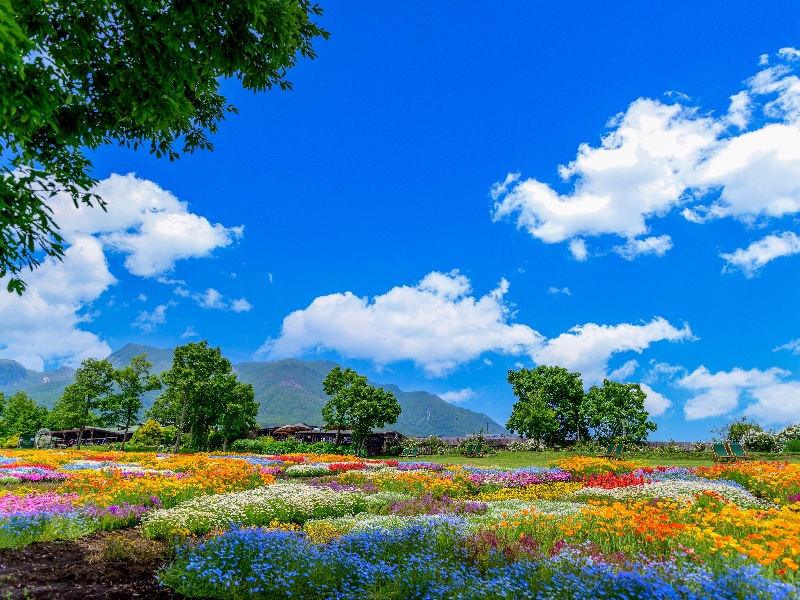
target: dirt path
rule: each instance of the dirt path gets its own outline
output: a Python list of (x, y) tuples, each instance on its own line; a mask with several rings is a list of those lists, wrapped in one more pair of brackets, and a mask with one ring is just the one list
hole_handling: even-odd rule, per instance
[(15, 598), (80, 599), (84, 600), (136, 598), (161, 600), (183, 598), (159, 586), (154, 574), (165, 561), (162, 548), (139, 537), (134, 529), (111, 533), (101, 532), (76, 541), (40, 542), (18, 549), (0, 549), (0, 599)]

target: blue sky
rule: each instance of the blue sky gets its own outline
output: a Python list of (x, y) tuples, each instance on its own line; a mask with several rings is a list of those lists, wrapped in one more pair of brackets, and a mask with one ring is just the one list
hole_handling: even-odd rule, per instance
[(461, 4), (348, 2), (327, 6), (321, 24), (332, 33), (329, 41), (317, 41), (318, 60), (301, 62), (289, 73), (295, 91), (252, 94), (227, 81), (223, 93), (241, 111), (222, 124), (212, 151), (185, 156), (175, 163), (121, 148), (104, 148), (91, 156), (110, 212), (76, 210), (61, 198), (54, 201), (56, 217), (71, 245), (66, 260), (31, 273), (25, 298), (0, 298), (0, 355), (38, 369), (69, 364), (136, 342), (163, 347), (207, 338), (235, 362), (286, 357), (329, 358), (406, 389), (424, 389), (505, 423), (514, 400), (505, 378), (508, 369), (554, 363), (582, 373), (587, 386), (607, 377), (644, 384), (658, 429), (653, 439), (706, 440), (710, 428), (744, 413), (773, 428), (800, 419), (800, 78), (800, 6), (795, 2), (771, 2), (768, 9), (745, 2), (674, 2), (658, 6), (558, 3)]

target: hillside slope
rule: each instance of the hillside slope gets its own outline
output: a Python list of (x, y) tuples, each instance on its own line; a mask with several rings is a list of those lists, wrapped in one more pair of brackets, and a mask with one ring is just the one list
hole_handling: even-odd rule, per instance
[[(321, 410), (328, 399), (322, 388), (323, 378), (338, 364), (328, 361), (306, 361), (294, 359), (285, 359), (272, 362), (244, 362), (233, 366), (239, 380), (253, 385), (256, 399), (260, 404), (257, 421), (264, 426), (270, 426), (301, 422), (322, 425)], [(442, 436), (462, 436), (469, 433), (475, 433), (488, 425), (489, 433), (508, 433), (499, 424), (479, 413), (449, 404), (435, 395), (422, 391), (403, 391), (396, 385), (370, 381), (371, 385), (382, 387), (395, 395), (403, 410), (396, 424), (386, 427), (411, 436), (425, 436), (434, 434)], [(0, 390), (8, 395), (22, 389), (38, 402), (51, 408), (66, 387), (74, 378), (74, 370), (65, 367), (54, 371), (39, 372), (26, 369), (16, 361), (0, 360)], [(127, 365), (132, 357), (145, 352), (153, 365), (152, 373), (161, 373), (172, 366), (172, 350), (129, 343), (111, 354), (108, 359), (117, 368)], [(146, 409), (151, 406), (159, 392), (152, 392), (142, 397)]]

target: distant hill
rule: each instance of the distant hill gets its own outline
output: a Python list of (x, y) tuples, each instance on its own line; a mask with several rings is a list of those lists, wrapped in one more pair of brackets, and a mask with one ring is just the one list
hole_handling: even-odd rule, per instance
[[(294, 359), (285, 359), (272, 362), (246, 362), (233, 365), (239, 380), (253, 385), (256, 399), (260, 404), (257, 421), (264, 426), (271, 426), (302, 422), (321, 425), (321, 410), (328, 399), (322, 388), (323, 378), (338, 364), (328, 361), (306, 361)], [(425, 436), (433, 434), (444, 436), (459, 436), (476, 432), (487, 425), (485, 415), (447, 403), (437, 396), (423, 391), (405, 392), (395, 385), (369, 381), (371, 385), (382, 387), (395, 395), (403, 410), (396, 424), (386, 427), (410, 436)], [(0, 391), (8, 395), (22, 389), (38, 402), (51, 408), (66, 386), (74, 380), (74, 370), (66, 367), (51, 371), (39, 372), (27, 369), (15, 361), (0, 359)], [(152, 373), (161, 373), (171, 367), (173, 350), (134, 344), (127, 344), (107, 357), (116, 368), (127, 365), (132, 357), (144, 352), (153, 366)], [(500, 424), (488, 419), (489, 433), (508, 433)], [(160, 392), (151, 392), (142, 399), (147, 410)]]

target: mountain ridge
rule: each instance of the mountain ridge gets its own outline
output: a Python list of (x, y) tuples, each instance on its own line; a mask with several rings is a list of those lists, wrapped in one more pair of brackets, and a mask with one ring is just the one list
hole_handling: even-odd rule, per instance
[[(322, 424), (321, 410), (328, 398), (322, 387), (322, 380), (338, 363), (325, 360), (308, 361), (288, 358), (269, 362), (246, 361), (233, 365), (233, 369), (240, 381), (253, 385), (256, 400), (260, 405), (257, 421), (264, 426), (275, 426), (299, 422)], [(396, 396), (403, 410), (396, 423), (386, 427), (410, 436), (463, 436), (488, 426), (490, 433), (508, 433), (503, 427), (483, 414), (447, 403), (438, 396), (424, 391), (404, 391), (394, 384), (369, 381), (370, 385), (382, 387)], [(66, 387), (74, 378), (75, 371), (68, 367), (42, 372), (31, 370), (12, 360), (0, 359), (0, 392), (4, 392), (7, 396), (21, 390), (50, 409)], [(173, 350), (129, 343), (113, 352), (107, 357), (116, 369), (127, 365), (132, 357), (144, 352), (153, 364), (152, 372), (159, 374), (172, 367)], [(144, 409), (148, 409), (161, 392), (155, 391), (143, 396)]]

